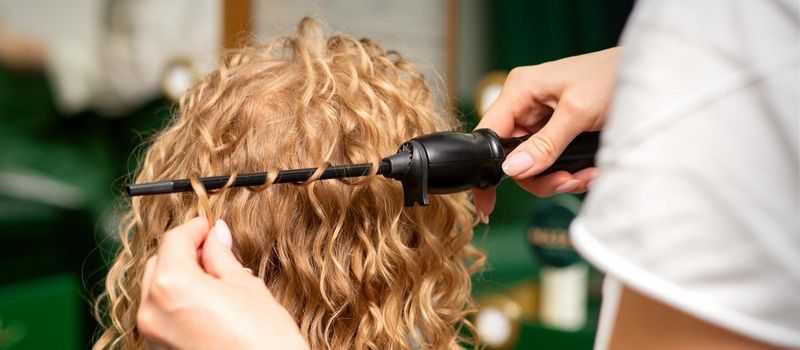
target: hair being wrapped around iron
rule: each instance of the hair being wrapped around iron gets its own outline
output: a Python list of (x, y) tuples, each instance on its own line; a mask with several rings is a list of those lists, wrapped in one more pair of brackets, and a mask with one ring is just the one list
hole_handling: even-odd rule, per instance
[[(462, 339), (472, 327), (467, 317), (474, 309), (470, 293), (470, 275), (480, 269), (485, 257), (470, 244), (477, 217), (466, 193), (435, 196), (428, 207), (403, 207), (403, 190), (398, 182), (378, 175), (328, 181), (314, 181), (329, 164), (370, 164), (374, 175), (383, 156), (396, 152), (398, 145), (418, 135), (460, 128), (456, 118), (440, 109), (429, 86), (417, 66), (368, 39), (357, 39), (344, 35), (327, 35), (318, 21), (302, 19), (295, 35), (228, 52), (221, 60), (218, 69), (187, 92), (167, 127), (153, 137), (136, 172), (135, 184), (168, 179), (192, 179), (193, 192), (130, 198), (119, 232), (120, 250), (106, 278), (106, 290), (96, 309), (105, 329), (94, 348), (143, 348), (143, 340), (136, 330), (136, 313), (140, 296), (140, 283), (146, 260), (155, 253), (163, 233), (198, 215), (226, 221), (233, 234), (233, 250), (238, 259), (258, 275), (293, 316), (313, 349), (458, 348), (472, 339)], [(197, 179), (201, 176), (269, 171), (264, 185), (236, 191), (224, 188), (207, 192)], [(278, 169), (306, 168), (312, 165), (319, 169), (309, 180), (297, 185), (271, 186)]]

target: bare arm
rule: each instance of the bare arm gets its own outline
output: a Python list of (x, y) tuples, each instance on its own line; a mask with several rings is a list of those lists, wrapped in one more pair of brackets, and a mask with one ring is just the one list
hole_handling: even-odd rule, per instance
[(612, 334), (609, 348), (614, 350), (641, 349), (657, 350), (662, 349), (706, 350), (721, 349), (733, 350), (740, 349), (778, 349), (771, 346), (729, 331), (694, 317), (626, 287), (623, 291)]

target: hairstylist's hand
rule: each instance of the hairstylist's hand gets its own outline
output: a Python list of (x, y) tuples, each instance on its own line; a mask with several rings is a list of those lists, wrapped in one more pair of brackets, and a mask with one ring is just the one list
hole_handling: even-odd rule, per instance
[[(503, 165), (503, 171), (514, 179), (521, 187), (538, 196), (547, 196), (558, 193), (586, 191), (588, 184), (595, 176), (596, 168), (585, 169), (572, 174), (562, 171), (542, 176), (534, 176), (550, 166), (577, 135), (585, 131), (597, 131), (603, 127), (613, 92), (616, 63), (621, 48), (613, 48), (602, 51), (563, 59), (534, 66), (516, 68), (510, 72), (499, 96), (479, 123), (477, 128), (491, 128), (501, 137), (519, 136), (533, 134), (530, 139), (510, 153)], [(476, 208), (484, 223), (495, 206), (495, 190), (474, 190)]]
[(195, 218), (165, 234), (157, 255), (148, 260), (142, 282), (142, 299), (137, 316), (137, 326), (150, 348), (189, 349), (308, 349), (295, 322), (289, 314), (274, 298), (263, 282), (240, 264), (230, 250), (232, 242), (230, 231), (224, 222), (218, 221), (210, 233), (206, 219)]
[(45, 45), (39, 40), (13, 31), (7, 24), (0, 20), (0, 64), (14, 70), (38, 70), (44, 68), (46, 57)]

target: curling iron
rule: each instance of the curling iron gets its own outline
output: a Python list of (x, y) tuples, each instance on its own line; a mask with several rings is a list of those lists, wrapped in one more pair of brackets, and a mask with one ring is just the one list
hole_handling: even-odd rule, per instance
[[(475, 188), (484, 189), (496, 187), (505, 176), (500, 166), (510, 152), (530, 137), (501, 138), (491, 129), (478, 129), (470, 133), (450, 132), (437, 132), (416, 137), (402, 144), (396, 153), (385, 158), (379, 163), (377, 174), (400, 181), (403, 189), (405, 206), (410, 207), (417, 203), (423, 207), (429, 204), (428, 194), (446, 194), (459, 192)], [(586, 132), (577, 136), (554, 163), (540, 174), (546, 174), (561, 170), (574, 172), (594, 165), (595, 157), (599, 144), (599, 132)], [(151, 195), (192, 191), (190, 179), (181, 179), (125, 186), (127, 196)], [(362, 164), (340, 165), (327, 167), (319, 176), (318, 180), (366, 176), (372, 172), (372, 164)], [(312, 177), (318, 168), (305, 168), (278, 171), (273, 183), (296, 183), (306, 181)], [(269, 174), (265, 172), (239, 174), (229, 187), (257, 186), (262, 185), (267, 181)], [(208, 190), (224, 188), (230, 179), (229, 175), (200, 178), (200, 183)]]

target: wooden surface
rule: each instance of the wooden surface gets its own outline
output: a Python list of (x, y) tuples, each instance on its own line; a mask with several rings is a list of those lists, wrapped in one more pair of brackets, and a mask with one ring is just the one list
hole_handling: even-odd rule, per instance
[(448, 99), (450, 107), (458, 107), (455, 100), (458, 96), (458, 89), (459, 61), (458, 57), (459, 51), (459, 0), (447, 0), (445, 18), (446, 26), (445, 30), (446, 34), (445, 69), (445, 77)]
[(224, 19), (224, 23), (223, 44), (225, 48), (236, 48), (247, 44), (250, 40), (252, 36), (252, 5), (251, 0), (225, 0), (223, 13)]

